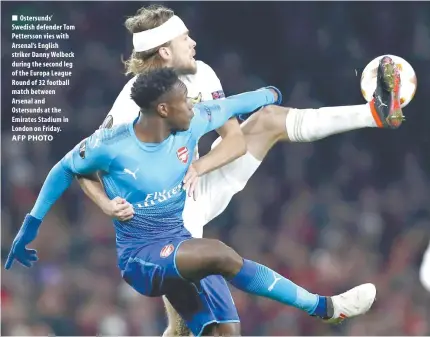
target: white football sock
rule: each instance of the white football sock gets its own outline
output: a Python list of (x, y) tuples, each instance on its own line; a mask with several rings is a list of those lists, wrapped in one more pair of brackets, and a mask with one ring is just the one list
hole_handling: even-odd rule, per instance
[(377, 127), (368, 104), (337, 107), (325, 107), (317, 109), (290, 109), (286, 118), (286, 128), (289, 139), (293, 142), (309, 142), (325, 138), (331, 135), (367, 127)]

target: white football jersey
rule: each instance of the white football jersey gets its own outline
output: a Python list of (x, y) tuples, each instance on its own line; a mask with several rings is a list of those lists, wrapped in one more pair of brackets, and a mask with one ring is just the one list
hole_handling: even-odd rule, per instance
[[(199, 100), (204, 101), (222, 98), (225, 96), (219, 79), (216, 74), (210, 66), (201, 61), (197, 61), (197, 71), (195, 75), (180, 76), (180, 78), (188, 88), (188, 96), (191, 98), (195, 98), (198, 103)], [(115, 125), (132, 122), (139, 115), (139, 108), (131, 98), (131, 88), (137, 77), (133, 77), (124, 87), (115, 101), (113, 106), (104, 121), (101, 127), (105, 127), (109, 128)]]

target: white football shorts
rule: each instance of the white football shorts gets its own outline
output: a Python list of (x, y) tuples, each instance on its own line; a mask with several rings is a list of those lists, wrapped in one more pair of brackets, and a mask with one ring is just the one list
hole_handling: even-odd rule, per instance
[[(195, 202), (193, 197), (187, 197), (183, 213), (184, 225), (189, 230), (193, 237), (200, 238), (203, 236), (203, 227), (209, 222), (225, 210), (234, 195), (244, 189), (248, 181), (262, 162), (258, 160), (248, 152), (246, 154), (226, 165), (200, 177), (197, 189), (197, 199)], [(215, 141), (211, 148), (216, 146), (219, 142)]]

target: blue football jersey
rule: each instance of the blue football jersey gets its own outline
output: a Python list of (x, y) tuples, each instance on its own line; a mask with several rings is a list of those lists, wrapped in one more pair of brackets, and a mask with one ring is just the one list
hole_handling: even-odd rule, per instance
[(187, 193), (183, 190), (183, 180), (192, 160), (192, 152), (201, 136), (221, 126), (230, 118), (238, 114), (248, 113), (264, 105), (274, 103), (274, 96), (267, 88), (257, 91), (234, 96), (227, 99), (200, 103), (194, 107), (194, 116), (187, 131), (172, 134), (160, 143), (143, 143), (135, 135), (134, 126), (138, 119), (132, 123), (119, 125), (109, 129), (100, 129), (77, 145), (51, 170), (31, 214), (37, 218), (42, 219), (51, 206), (70, 184), (74, 175), (87, 175), (99, 171), (106, 193), (111, 199), (117, 196), (122, 197), (132, 204), (135, 210), (134, 218), (126, 222), (114, 220), (119, 261), (120, 267), (127, 258), (131, 251), (144, 244), (163, 238), (192, 237), (183, 225), (182, 214)]

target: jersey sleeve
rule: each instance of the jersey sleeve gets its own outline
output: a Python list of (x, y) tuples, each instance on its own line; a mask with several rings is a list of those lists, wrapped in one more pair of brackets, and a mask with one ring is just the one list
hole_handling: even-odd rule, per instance
[(193, 135), (198, 138), (211, 131), (220, 127), (229, 119), (240, 114), (250, 113), (263, 106), (275, 103), (275, 96), (269, 89), (264, 88), (258, 90), (237, 95), (231, 96), (222, 100), (215, 100), (199, 103), (194, 106), (194, 116), (191, 122), (190, 129)]
[(111, 109), (100, 127), (101, 128), (110, 128), (117, 125), (131, 122), (138, 117), (140, 109), (132, 99), (130, 95), (131, 93), (131, 88), (136, 78), (133, 78), (126, 84), (116, 99)]
[(75, 146), (61, 161), (61, 162), (65, 169), (76, 175), (87, 175), (99, 171), (103, 171), (108, 172), (112, 156), (104, 140), (106, 136), (111, 130), (105, 129), (98, 130), (89, 137), (85, 139)]
[(209, 99), (213, 100), (225, 98), (225, 96), (222, 85), (218, 77), (213, 69), (208, 65), (202, 61), (198, 61), (198, 65), (200, 73), (199, 73), (202, 78), (202, 85), (206, 86), (205, 91), (211, 94)]
[(58, 162), (50, 171), (44, 183), (33, 208), (30, 214), (36, 218), (42, 220), (53, 205), (70, 186), (75, 175), (82, 174), (89, 174), (99, 170), (107, 170), (111, 160), (111, 157), (107, 151), (106, 147), (101, 141), (101, 132), (97, 130), (94, 134), (77, 145)]

